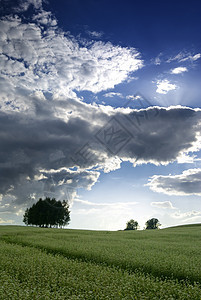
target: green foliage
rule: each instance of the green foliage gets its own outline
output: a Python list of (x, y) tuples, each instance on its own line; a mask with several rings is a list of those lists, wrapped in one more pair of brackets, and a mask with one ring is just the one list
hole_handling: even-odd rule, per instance
[(125, 231), (126, 230), (137, 230), (139, 225), (138, 226), (138, 222), (132, 219), (131, 220), (127, 222), (126, 227)]
[(149, 219), (146, 223), (145, 226), (146, 224), (146, 229), (158, 229), (161, 224), (160, 224), (158, 219), (156, 218), (151, 218), (153, 219)]
[(56, 201), (56, 199), (51, 199), (46, 197), (43, 201), (41, 198), (31, 207), (32, 208), (26, 209), (24, 216), (23, 221), (26, 225), (36, 225), (40, 227), (45, 227), (60, 226), (60, 227), (64, 226), (68, 224), (70, 220), (70, 215), (69, 206), (68, 204), (64, 199), (63, 202), (59, 201)]
[(161, 299), (200, 300), (201, 288), (201, 259), (200, 255), (201, 243), (201, 226), (170, 229), (139, 231), (103, 232), (76, 230), (45, 229), (41, 228), (9, 226), (0, 226), (0, 299), (16, 300), (47, 299), (145, 299)]

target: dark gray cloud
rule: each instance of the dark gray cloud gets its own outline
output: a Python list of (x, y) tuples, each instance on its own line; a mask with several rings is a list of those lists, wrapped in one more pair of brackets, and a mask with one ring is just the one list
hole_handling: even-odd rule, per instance
[[(39, 191), (43, 193), (41, 183), (52, 177), (55, 183), (60, 182), (60, 187), (66, 186), (66, 181), (75, 178), (75, 174), (81, 179), (74, 181), (74, 187), (78, 187), (83, 176), (82, 187), (89, 187), (97, 181), (100, 167), (107, 172), (120, 167), (120, 159), (130, 161), (136, 164), (146, 163), (165, 164), (175, 160), (183, 153), (199, 150), (200, 142), (197, 137), (200, 132), (200, 110), (179, 107), (165, 108), (156, 108), (150, 108), (139, 110), (123, 109), (107, 107), (100, 107), (88, 105), (77, 100), (69, 99), (57, 103), (58, 110), (56, 114), (52, 106), (35, 99), (37, 113), (29, 114), (0, 112), (0, 137), (1, 141), (0, 154), (0, 193), (4, 195), (8, 194), (15, 195), (22, 203), (29, 190), (25, 193), (23, 188), (19, 188), (23, 182), (28, 182), (26, 188), (30, 187), (30, 195), (36, 188), (36, 184), (38, 180)], [(97, 168), (91, 173), (86, 173), (86, 169), (90, 170)], [(42, 176), (48, 177), (45, 180)], [(65, 181), (62, 183), (62, 176)]]
[(153, 191), (162, 193), (170, 195), (196, 195), (201, 196), (201, 169), (189, 169), (178, 175), (170, 175), (166, 176), (156, 175), (152, 176), (148, 185)]
[(168, 163), (177, 159), (182, 152), (189, 152), (190, 150), (195, 151), (200, 148), (200, 121), (201, 111), (182, 107), (172, 107), (168, 108), (157, 108), (157, 115), (154, 108), (148, 108), (147, 110), (143, 110), (131, 112), (128, 116), (133, 121), (130, 128), (133, 138), (129, 144), (127, 152), (130, 153), (130, 157), (136, 157), (138, 163), (143, 162), (164, 163)]

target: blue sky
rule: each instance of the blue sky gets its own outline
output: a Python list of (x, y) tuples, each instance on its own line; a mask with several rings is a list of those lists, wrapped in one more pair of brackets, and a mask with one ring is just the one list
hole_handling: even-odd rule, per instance
[(0, 224), (22, 224), (23, 211), (41, 197), (50, 196), (59, 199), (68, 199), (71, 209), (71, 219), (70, 228), (114, 230), (124, 229), (127, 221), (132, 218), (138, 221), (142, 230), (148, 218), (157, 217), (164, 227), (178, 224), (201, 223), (201, 109), (200, 100), (201, 56), (200, 21), (201, 5), (198, 1), (145, 1), (65, 0), (55, 1), (29, 0), (19, 1), (2, 0), (0, 12), (0, 136), (1, 140), (0, 155)]

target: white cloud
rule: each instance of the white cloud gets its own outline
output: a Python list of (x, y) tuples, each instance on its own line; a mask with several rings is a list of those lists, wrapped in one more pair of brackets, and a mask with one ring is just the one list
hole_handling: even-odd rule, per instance
[(124, 96), (120, 93), (116, 92), (111, 92), (104, 94), (104, 97), (108, 98), (112, 98), (116, 96), (117, 97), (123, 98), (122, 97)]
[(194, 211), (184, 212), (179, 212), (181, 211), (176, 212), (173, 214), (171, 214), (171, 218), (172, 217), (176, 219), (183, 219), (197, 217), (201, 217), (201, 213), (200, 211), (196, 211), (192, 210)]
[(174, 56), (169, 58), (167, 61), (169, 63), (173, 61), (177, 61), (180, 62), (182, 58), (183, 59), (185, 56), (186, 58), (186, 53), (184, 52), (179, 52), (178, 54)]
[(174, 90), (178, 87), (174, 84), (172, 84), (168, 81), (170, 80), (165, 79), (163, 80), (158, 80), (157, 83), (157, 87), (156, 92), (162, 94), (167, 94), (169, 91)]
[(51, 26), (56, 26), (57, 24), (57, 20), (53, 18), (51, 12), (44, 11), (42, 10), (43, 11), (39, 12), (35, 15), (33, 15), (32, 20), (38, 22), (36, 23), (40, 26), (46, 25)]
[(160, 65), (161, 63), (160, 57), (159, 59), (158, 57), (156, 58), (154, 63), (156, 64), (154, 65)]
[[(127, 79), (131, 73), (142, 67), (143, 63), (138, 52), (133, 48), (127, 48), (119, 46), (114, 46), (110, 42), (106, 43), (100, 41), (91, 43), (87, 46), (81, 46), (77, 40), (68, 33), (63, 32), (56, 26), (57, 22), (50, 12), (40, 11), (34, 15), (31, 22), (25, 22), (19, 17), (8, 16), (0, 21), (0, 46), (1, 56), (0, 65), (1, 75), (0, 79), (1, 95), (2, 102), (1, 109), (21, 110), (30, 109), (31, 104), (26, 102), (27, 96), (40, 92), (46, 96), (48, 92), (53, 99), (69, 96), (76, 96), (75, 91), (80, 91), (87, 90), (96, 93), (111, 88)], [(45, 24), (48, 29), (43, 29)]]
[(186, 211), (185, 208), (181, 210), (178, 210), (180, 209), (170, 211), (170, 210), (163, 210), (158, 211), (158, 217), (161, 223), (163, 228), (172, 226), (185, 225), (190, 224), (201, 223), (201, 211), (197, 210)]
[(75, 199), (74, 203), (75, 202), (88, 206), (103, 207), (109, 207), (122, 208), (123, 210), (123, 207), (131, 206), (135, 205), (134, 206), (138, 204), (140, 202), (115, 202), (111, 203), (107, 202), (106, 203), (102, 202), (101, 203), (93, 202), (88, 201), (79, 199)]
[(185, 67), (177, 67), (171, 70), (171, 74), (179, 74), (185, 72), (187, 72), (189, 70)]
[(117, 156), (113, 157), (105, 158), (104, 162), (102, 165), (100, 162), (99, 166), (100, 167), (96, 169), (101, 169), (105, 172), (103, 173), (108, 173), (115, 170), (120, 169), (121, 167), (122, 160)]
[(129, 75), (127, 79), (126, 80), (127, 83), (129, 83), (134, 80), (138, 80), (140, 78), (138, 77)]
[(194, 61), (198, 60), (201, 56), (201, 54), (199, 53), (194, 55), (189, 55), (185, 57), (184, 56), (181, 60), (180, 58), (180, 62), (187, 61), (189, 60)]
[(178, 175), (169, 175), (165, 176), (159, 175), (155, 175), (150, 178), (150, 182), (147, 184), (150, 188), (152, 190), (159, 193), (163, 193), (169, 195), (194, 195), (201, 196), (201, 169), (191, 169), (184, 171), (182, 174)]
[(151, 60), (153, 64), (158, 65), (160, 65), (162, 61), (162, 59), (161, 58), (163, 54), (162, 53), (158, 53), (160, 54), (155, 58)]
[(156, 65), (160, 65), (161, 64), (161, 60), (158, 56), (157, 58), (155, 58), (154, 64)]
[(201, 57), (201, 53), (194, 54), (184, 51), (179, 52), (176, 56), (171, 57), (166, 61), (169, 63), (173, 61), (183, 62), (187, 61), (191, 61), (192, 62), (197, 60)]
[(194, 61), (200, 58), (201, 58), (201, 53), (197, 53), (199, 54), (196, 54), (192, 56), (192, 60)]
[(3, 4), (5, 3), (6, 6), (3, 7), (6, 7), (7, 5), (10, 9), (10, 14), (11, 12), (16, 13), (20, 13), (24, 12), (28, 10), (30, 6), (33, 6), (34, 9), (38, 10), (42, 9), (43, 0), (16, 0), (13, 2), (10, 0), (2, 0)]
[(151, 206), (159, 208), (168, 209), (175, 209), (175, 208), (170, 201), (165, 201), (161, 202), (151, 202)]
[(43, 0), (26, 0), (21, 2), (27, 3), (27, 5), (33, 5), (36, 9), (40, 9), (42, 6), (42, 4)]
[(87, 31), (88, 34), (93, 38), (101, 38), (103, 36), (103, 32), (91, 31)]
[(191, 164), (195, 162), (196, 160), (200, 160), (195, 156), (197, 155), (193, 155), (191, 156), (184, 153), (182, 153), (178, 156), (177, 161), (177, 162), (181, 164), (185, 163), (185, 164), (189, 163)]

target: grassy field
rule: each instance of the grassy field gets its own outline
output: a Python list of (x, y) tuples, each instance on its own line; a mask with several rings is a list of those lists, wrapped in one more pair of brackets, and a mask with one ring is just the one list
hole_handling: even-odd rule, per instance
[(170, 228), (161, 230), (139, 231), (120, 231), (116, 232), (36, 228), (32, 227), (0, 226), (0, 299), (112, 299), (182, 299), (201, 300), (201, 225), (193, 225)]

